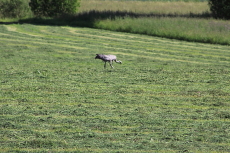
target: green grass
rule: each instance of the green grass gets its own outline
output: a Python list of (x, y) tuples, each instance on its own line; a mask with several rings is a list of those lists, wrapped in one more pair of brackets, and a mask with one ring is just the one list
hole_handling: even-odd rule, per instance
[(63, 25), (87, 27), (101, 29), (141, 34), (161, 37), (188, 41), (193, 42), (197, 42), (226, 45), (230, 45), (230, 25), (229, 21), (211, 19), (211, 13), (207, 1), (191, 1), (187, 2), (183, 1), (172, 1), (168, 2), (164, 1), (114, 1), (108, 0), (104, 1), (100, 0), (81, 0), (81, 6), (79, 9), (79, 13), (74, 16), (64, 16), (57, 18), (50, 18), (14, 19), (16, 20), (0, 19), (4, 22), (11, 22), (17, 20), (21, 23), (27, 23), (49, 25)]
[(207, 19), (183, 18), (177, 17), (178, 18), (164, 17), (150, 17), (152, 18), (147, 17), (135, 18), (126, 17), (124, 18), (117, 18), (113, 20), (109, 19), (103, 20), (99, 20), (95, 26), (95, 27), (103, 29), (133, 33), (145, 34), (149, 35), (162, 37), (188, 41), (193, 42), (199, 42), (217, 44), (230, 45), (230, 25), (229, 21), (219, 21), (211, 19), (207, 20)]
[(168, 2), (162, 1), (129, 1), (125, 0), (121, 1), (117, 1), (105, 0), (107, 1), (101, 0), (81, 0), (81, 5), (79, 9), (79, 12), (86, 12), (94, 10), (101, 11), (124, 11), (136, 13), (149, 14), (153, 13), (158, 14), (187, 14), (193, 13), (196, 14), (201, 14), (205, 12), (210, 12), (210, 9), (207, 1), (202, 2), (198, 2), (170, 1), (166, 1)]
[[(89, 1), (85, 0), (81, 2), (80, 12), (89, 12), (91, 11), (90, 15), (94, 17), (94, 23), (92, 27), (97, 28), (111, 30), (116, 31), (133, 33), (144, 34), (161, 37), (175, 39), (184, 40), (192, 42), (198, 42), (227, 45), (230, 45), (230, 25), (229, 21), (217, 20), (211, 18), (211, 14), (209, 6), (207, 1), (203, 2), (187, 2), (179, 1), (175, 2), (153, 1), (149, 1), (145, 2), (141, 1), (103, 1), (97, 0)], [(96, 13), (92, 12), (92, 10), (99, 11)], [(88, 18), (85, 15), (84, 19)]]
[[(155, 2), (205, 2), (209, 0), (122, 0), (123, 2), (126, 1), (137, 1), (146, 2), (150, 1)], [(118, 1), (116, 0), (92, 0), (95, 1), (111, 1), (109, 2), (114, 1)], [(85, 1), (91, 1), (89, 0), (82, 0)]]
[[(214, 45), (198, 43), (192, 43), (140, 35), (114, 32), (84, 28), (77, 28), (61, 26), (38, 26), (26, 24), (13, 24), (9, 25), (0, 25), (0, 81), (1, 85), (0, 100), (0, 152), (230, 152), (229, 125), (230, 121), (229, 104), (230, 99), (229, 72), (230, 56), (229, 46)], [(103, 62), (94, 59), (96, 53), (114, 54), (124, 63), (120, 64), (114, 64), (115, 69), (103, 68)]]

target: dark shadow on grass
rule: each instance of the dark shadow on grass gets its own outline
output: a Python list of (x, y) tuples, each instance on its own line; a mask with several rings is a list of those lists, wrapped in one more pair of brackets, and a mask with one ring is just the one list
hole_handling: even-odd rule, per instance
[(0, 22), (0, 24), (19, 24), (28, 23), (38, 25), (47, 25), (66, 26), (70, 26), (89, 27), (94, 27), (96, 21), (105, 19), (109, 19), (113, 20), (116, 18), (122, 18), (129, 17), (133, 18), (150, 17), (155, 17), (162, 18), (166, 17), (173, 18), (177, 17), (192, 18), (210, 18), (212, 17), (210, 13), (206, 12), (199, 14), (190, 13), (188, 14), (175, 14), (177, 13), (171, 14), (160, 14), (154, 13), (146, 14), (138, 13), (123, 11), (101, 11), (91, 10), (93, 11), (79, 13), (75, 15), (65, 15), (55, 18), (36, 18), (22, 19), (17, 22)]
[(0, 22), (0, 26), (2, 24), (7, 25), (14, 24), (18, 24), (20, 22)]

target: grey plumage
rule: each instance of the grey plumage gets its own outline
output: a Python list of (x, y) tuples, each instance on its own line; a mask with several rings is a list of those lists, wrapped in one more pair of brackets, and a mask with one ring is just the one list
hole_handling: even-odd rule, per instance
[(111, 67), (111, 68), (115, 68), (112, 66), (113, 61), (117, 62), (115, 63), (120, 63), (121, 65), (122, 62), (117, 60), (115, 55), (108, 55), (100, 54), (96, 54), (96, 55), (95, 59), (100, 59), (104, 61), (105, 62), (104, 67), (105, 69), (106, 67), (106, 62), (109, 62)]

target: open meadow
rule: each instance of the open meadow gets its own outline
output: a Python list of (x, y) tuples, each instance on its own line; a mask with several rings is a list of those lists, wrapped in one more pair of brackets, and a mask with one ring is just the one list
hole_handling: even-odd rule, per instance
[[(230, 47), (226, 46), (187, 42), (142, 35), (115, 32), (86, 28), (81, 28), (65, 26), (50, 26), (26, 24), (0, 24), (0, 81), (1, 85), (0, 98), (0, 152), (170, 152), (207, 152), (211, 153), (230, 152), (230, 83)], [(114, 70), (108, 66), (104, 70), (102, 61), (94, 59), (96, 53), (115, 54), (124, 63), (120, 64), (114, 63)]]
[(79, 12), (85, 12), (94, 10), (99, 11), (115, 11), (113, 12), (120, 11), (124, 11), (136, 13), (148, 14), (152, 13), (159, 14), (167, 15), (165, 14), (176, 14), (180, 15), (184, 14), (184, 15), (192, 13), (195, 14), (202, 14), (209, 11), (208, 1), (206, 0), (201, 1), (189, 0), (186, 2), (182, 0), (180, 1), (176, 0), (172, 1), (164, 0), (149, 0), (145, 1), (137, 0), (124, 0), (120, 1), (116, 0), (81, 0), (81, 4), (79, 10)]
[[(230, 45), (230, 24), (229, 20), (217, 20), (212, 18), (209, 6), (207, 0), (203, 1), (196, 0), (168, 1), (161, 0), (155, 1), (142, 1), (126, 0), (122, 1), (104, 0), (82, 0), (80, 9), (79, 10), (79, 18), (83, 18), (83, 20), (88, 20), (84, 25), (91, 27), (116, 31), (132, 33), (143, 34), (167, 38), (183, 40), (195, 42), (199, 42), (217, 44)], [(83, 22), (76, 21), (76, 24), (80, 24)], [(91, 22), (93, 24), (86, 24)]]
[[(79, 11), (73, 15), (65, 15), (54, 18), (45, 17), (39, 18), (34, 17), (31, 11), (26, 10), (27, 14), (24, 18), (0, 18), (0, 22), (29, 23), (43, 25), (56, 25), (85, 27), (130, 33), (141, 34), (166, 38), (182, 40), (192, 42), (210, 43), (213, 44), (230, 45), (230, 20), (218, 20), (213, 18), (208, 4), (208, 0), (81, 0)], [(4, 15), (0, 15), (0, 17)]]

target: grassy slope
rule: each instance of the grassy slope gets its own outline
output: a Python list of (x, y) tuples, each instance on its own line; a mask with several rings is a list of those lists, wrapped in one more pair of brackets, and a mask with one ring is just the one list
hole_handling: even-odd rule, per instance
[[(1, 80), (0, 105), (0, 134), (1, 152), (14, 151), (28, 151), (39, 152), (44, 151), (65, 152), (75, 151), (112, 152), (120, 151), (139, 152), (176, 152), (180, 151), (201, 152), (230, 152), (229, 125), (230, 121), (229, 104), (230, 99), (229, 74), (230, 54), (228, 46), (211, 45), (156, 38), (147, 36), (80, 28), (45, 26), (24, 25), (0, 25), (0, 32), (0, 60), (1, 71), (0, 76)], [(123, 62), (122, 66), (114, 63), (115, 69), (108, 67), (104, 71), (102, 62), (94, 59), (95, 53), (116, 54)]]

